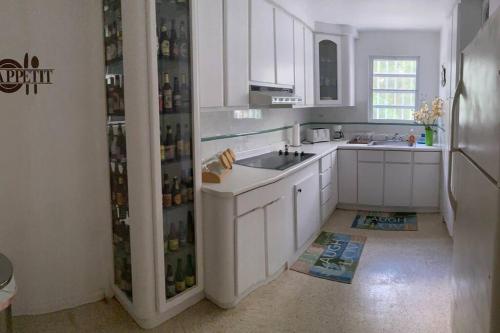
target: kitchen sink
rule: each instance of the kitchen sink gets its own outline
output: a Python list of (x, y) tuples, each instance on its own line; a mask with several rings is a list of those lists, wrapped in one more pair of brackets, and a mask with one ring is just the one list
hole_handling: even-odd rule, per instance
[(409, 146), (408, 142), (404, 141), (397, 141), (389, 140), (385, 140), (383, 141), (372, 141), (367, 145), (374, 146), (403, 146), (407, 147)]

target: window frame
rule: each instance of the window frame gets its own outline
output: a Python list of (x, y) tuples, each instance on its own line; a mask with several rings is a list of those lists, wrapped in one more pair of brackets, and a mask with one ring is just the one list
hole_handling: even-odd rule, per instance
[[(388, 119), (374, 119), (373, 114), (373, 77), (374, 79), (373, 66), (374, 60), (390, 60), (394, 61), (399, 60), (412, 60), (416, 61), (416, 75), (415, 73), (416, 84), (414, 92), (415, 92), (415, 103), (414, 110), (417, 111), (417, 107), (419, 99), (420, 79), (420, 56), (388, 56), (381, 55), (377, 56), (369, 56), (369, 74), (368, 107), (368, 122), (373, 123), (390, 123), (413, 124), (415, 120)], [(414, 90), (406, 90), (407, 93)], [(400, 91), (405, 93), (405, 90)]]

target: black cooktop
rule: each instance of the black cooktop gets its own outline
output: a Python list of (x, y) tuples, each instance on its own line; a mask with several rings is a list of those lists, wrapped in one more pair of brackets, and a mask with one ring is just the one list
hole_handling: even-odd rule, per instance
[(258, 168), (278, 170), (284, 170), (292, 166), (302, 162), (315, 155), (316, 154), (300, 152), (302, 153), (294, 152), (289, 153), (281, 151), (277, 152), (276, 151), (236, 161), (235, 164), (251, 167)]

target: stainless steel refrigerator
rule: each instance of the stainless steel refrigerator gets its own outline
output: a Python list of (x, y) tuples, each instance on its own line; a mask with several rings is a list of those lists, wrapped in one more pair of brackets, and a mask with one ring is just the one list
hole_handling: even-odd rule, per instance
[(454, 333), (465, 333), (500, 332), (500, 190), (499, 186), (500, 172), (500, 9), (492, 16), (462, 53), (461, 78), (453, 104), (452, 113), (452, 137), (453, 171), (447, 188), (451, 195), (455, 213), (452, 276), (453, 301), (452, 308), (452, 328)]

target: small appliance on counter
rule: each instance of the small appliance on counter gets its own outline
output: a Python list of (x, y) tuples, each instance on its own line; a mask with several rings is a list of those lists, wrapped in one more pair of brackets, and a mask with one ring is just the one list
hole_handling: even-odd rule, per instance
[(335, 125), (333, 128), (334, 133), (333, 134), (333, 140), (342, 140), (344, 139), (344, 135), (342, 127), (342, 125)]
[(327, 142), (331, 140), (330, 134), (330, 130), (326, 128), (310, 128), (306, 129), (306, 141), (310, 143), (312, 143)]

